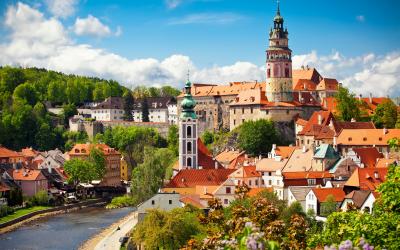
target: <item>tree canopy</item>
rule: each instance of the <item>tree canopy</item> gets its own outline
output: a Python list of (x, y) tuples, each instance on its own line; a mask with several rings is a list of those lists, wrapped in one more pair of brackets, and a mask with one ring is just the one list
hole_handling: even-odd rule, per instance
[(384, 127), (389, 129), (391, 128), (395, 128), (396, 124), (398, 120), (398, 112), (397, 107), (391, 100), (387, 100), (387, 101), (380, 103), (377, 107), (372, 117), (372, 120), (377, 128), (382, 128)]
[(349, 92), (349, 89), (348, 89), (344, 87), (339, 87), (339, 90), (335, 97), (337, 102), (337, 109), (339, 114), (339, 118), (344, 121), (350, 121), (353, 119), (359, 121), (361, 117), (360, 103), (358, 101), (355, 97), (355, 94)]
[(248, 154), (253, 155), (265, 154), (271, 150), (273, 144), (277, 144), (279, 141), (279, 133), (271, 120), (260, 119), (255, 121), (246, 121), (241, 125), (237, 128), (238, 134), (238, 144), (241, 149), (246, 151)]

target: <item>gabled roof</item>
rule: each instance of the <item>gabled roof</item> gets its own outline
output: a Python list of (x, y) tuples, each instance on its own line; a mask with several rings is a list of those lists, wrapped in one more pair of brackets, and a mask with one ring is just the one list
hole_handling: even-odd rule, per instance
[(314, 158), (323, 159), (338, 159), (340, 158), (338, 154), (332, 146), (333, 145), (327, 144), (321, 144), (321, 145), (317, 147), (314, 156)]
[(236, 170), (230, 169), (185, 169), (178, 172), (170, 181), (164, 188), (193, 188), (199, 185), (206, 186), (218, 186), (228, 179), (228, 176)]
[(330, 173), (334, 174), (335, 178), (337, 178), (341, 177), (345, 179), (349, 178), (352, 174), (355, 169), (360, 167), (350, 158), (341, 158), (343, 159), (339, 159), (335, 164), (329, 171)]
[(305, 90), (312, 91), (316, 90), (317, 84), (311, 80), (307, 79), (298, 79), (296, 83), (294, 83), (293, 91), (298, 91)]
[(223, 163), (226, 162), (230, 163), (231, 162), (237, 158), (239, 156), (245, 153), (244, 151), (239, 151), (233, 150), (229, 151), (227, 150), (222, 152), (215, 157), (216, 160)]
[(376, 164), (376, 168), (381, 168), (388, 167), (392, 164), (396, 162), (396, 159), (391, 159), (382, 158), (378, 159)]
[(357, 168), (353, 173), (346, 183), (345, 186), (356, 187), (362, 190), (369, 190), (374, 191), (380, 184), (386, 180), (386, 176), (387, 174), (388, 168)]
[(296, 200), (297, 201), (302, 202), (300, 201), (305, 201), (307, 195), (312, 188), (313, 187), (301, 186), (290, 186), (292, 187), (288, 187), (288, 188), (291, 192)]
[(375, 129), (375, 124), (374, 126), (373, 122), (353, 122), (341, 121), (337, 121), (333, 120), (332, 123), (333, 128), (338, 135), (343, 129)]
[(330, 126), (321, 126), (319, 132), (316, 134), (315, 139), (319, 140), (324, 139), (333, 139), (334, 135), (335, 137), (335, 132), (332, 130)]
[[(327, 126), (333, 118), (333, 116), (331, 112), (327, 111), (315, 111), (310, 118), (307, 123), (304, 127), (303, 130), (298, 133), (298, 135), (304, 135), (308, 134), (312, 135), (316, 135), (320, 132), (321, 126)], [(321, 118), (320, 123), (319, 125), (319, 117)], [(317, 131), (317, 132), (314, 131), (318, 130)]]
[(313, 188), (312, 190), (319, 202), (326, 202), (328, 197), (328, 196), (332, 195), (334, 197), (334, 201), (338, 202), (342, 202), (343, 201), (345, 196), (345, 192), (340, 188)]
[(17, 181), (29, 181), (46, 180), (45, 176), (42, 174), (40, 170), (25, 170), (21, 169), (19, 170), (14, 170), (13, 173), (13, 179)]
[(193, 206), (202, 209), (206, 207), (201, 203), (200, 196), (198, 195), (181, 195), (180, 201), (186, 205), (188, 204), (193, 205)]
[(305, 79), (313, 81), (314, 83), (318, 83), (320, 82), (322, 78), (321, 76), (315, 68), (310, 68), (306, 67), (306, 68), (292, 70), (292, 73), (293, 83), (297, 83), (299, 79)]
[(337, 80), (335, 79), (327, 78), (323, 78), (318, 84), (316, 88), (316, 90), (324, 90), (337, 91), (339, 86), (339, 84)]
[(384, 146), (388, 145), (388, 140), (396, 137), (400, 138), (400, 129), (386, 129), (388, 130), (380, 129), (343, 129), (339, 135), (337, 139), (337, 144), (349, 145), (366, 146), (373, 146), (371, 145), (380, 146)]
[(297, 106), (321, 106), (321, 105), (311, 93), (307, 91), (305, 92), (299, 91), (295, 91), (297, 92), (293, 92), (293, 103)]
[(109, 97), (102, 102), (93, 108), (94, 109), (123, 109), (123, 99), (120, 97)]
[(215, 169), (215, 168), (217, 164), (217, 168), (223, 168), (221, 164), (218, 161), (214, 160), (211, 154), (199, 137), (197, 141), (198, 155), (198, 166), (200, 166), (204, 169)]
[(24, 148), (21, 150), (21, 154), (25, 157), (36, 157), (36, 155), (40, 152), (38, 151), (37, 151), (32, 148)]
[(267, 104), (268, 102), (265, 92), (260, 89), (262, 88), (259, 88), (255, 89), (249, 89), (239, 92), (239, 93), (235, 99), (230, 105), (231, 106), (244, 105), (260, 105)]
[(266, 172), (273, 172), (278, 170), (282, 170), (285, 166), (288, 161), (288, 159), (280, 159), (279, 161), (274, 159), (275, 158), (264, 158), (262, 159), (256, 163), (256, 167), (257, 171)]
[(298, 118), (295, 123), (301, 126), (305, 126), (306, 125), (308, 121), (301, 118)]
[(277, 146), (275, 150), (276, 155), (280, 156), (285, 159), (285, 158), (289, 158), (292, 154), (296, 148), (297, 147), (291, 146)]
[(357, 155), (360, 159), (361, 163), (363, 163), (365, 167), (372, 168), (376, 167), (377, 160), (380, 158), (383, 158), (383, 154), (378, 151), (377, 148), (373, 147), (368, 147), (366, 148), (354, 148), (353, 150)]
[(238, 169), (230, 175), (230, 177), (235, 178), (246, 178), (257, 177), (261, 177), (261, 173), (257, 172), (256, 170), (256, 166), (242, 166), (242, 167)]
[(372, 191), (364, 190), (354, 190), (345, 196), (345, 199), (350, 199), (352, 200), (354, 205), (358, 208), (361, 208), (364, 203), (368, 197), (371, 192)]
[(313, 154), (312, 150), (306, 149), (305, 153), (304, 151), (303, 153), (303, 149), (295, 149), (288, 161), (283, 168), (282, 172), (294, 172), (309, 171), (312, 167)]

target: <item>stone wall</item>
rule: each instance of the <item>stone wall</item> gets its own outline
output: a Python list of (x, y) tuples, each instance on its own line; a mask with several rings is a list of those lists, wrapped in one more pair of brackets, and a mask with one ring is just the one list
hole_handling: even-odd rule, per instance
[(133, 126), (142, 127), (147, 127), (156, 129), (163, 137), (166, 137), (168, 133), (169, 127), (172, 125), (168, 123), (163, 123), (143, 122), (138, 122), (118, 121), (113, 121), (111, 122), (101, 122), (103, 127), (103, 132), (106, 127), (114, 127), (118, 126), (129, 127)]

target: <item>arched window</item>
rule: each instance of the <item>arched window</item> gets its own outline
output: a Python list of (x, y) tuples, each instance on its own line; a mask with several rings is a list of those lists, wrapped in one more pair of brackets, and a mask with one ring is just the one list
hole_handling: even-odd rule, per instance
[(192, 137), (192, 130), (191, 126), (188, 126), (187, 129), (187, 137), (190, 138)]
[(285, 68), (285, 77), (288, 78), (289, 78), (289, 68)]
[(270, 78), (271, 74), (271, 70), (269, 67), (267, 70), (267, 78)]
[(192, 143), (191, 142), (187, 142), (187, 151), (188, 153), (192, 153)]
[(189, 158), (187, 158), (187, 167), (192, 167), (192, 160), (189, 156)]

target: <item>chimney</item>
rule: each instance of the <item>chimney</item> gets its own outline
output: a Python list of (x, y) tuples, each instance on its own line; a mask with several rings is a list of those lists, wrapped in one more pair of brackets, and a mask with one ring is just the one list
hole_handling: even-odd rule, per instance
[(306, 147), (307, 146), (303, 145), (302, 150), (303, 153), (306, 153), (307, 149), (306, 151)]
[(215, 161), (214, 162), (215, 169), (218, 169), (218, 163), (219, 162)]
[(205, 188), (203, 190), (204, 194), (207, 194), (207, 187), (203, 187)]
[(362, 98), (362, 94), (360, 94), (358, 99), (359, 99), (360, 102)]
[(372, 103), (372, 93), (369, 93), (369, 102)]
[(301, 69), (304, 70), (304, 65), (303, 66), (302, 64)]
[(385, 126), (383, 129), (383, 135), (386, 135), (388, 132), (388, 130)]
[(374, 177), (375, 179), (379, 179), (379, 174), (376, 170), (374, 173)]
[(320, 114), (318, 114), (318, 125), (322, 125), (322, 115)]
[(309, 65), (306, 66), (307, 68), (308, 71), (310, 69), (309, 66)]

